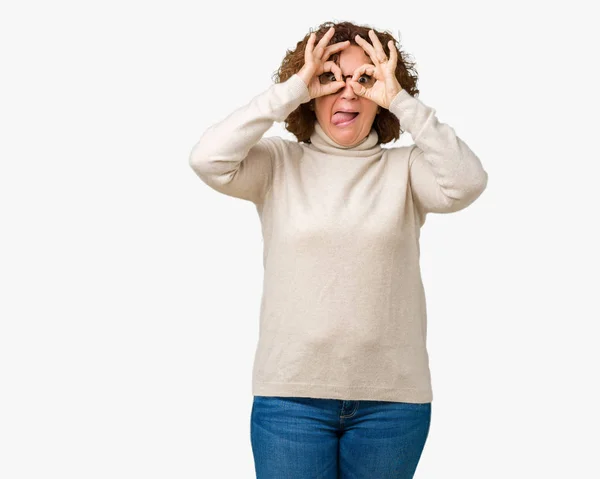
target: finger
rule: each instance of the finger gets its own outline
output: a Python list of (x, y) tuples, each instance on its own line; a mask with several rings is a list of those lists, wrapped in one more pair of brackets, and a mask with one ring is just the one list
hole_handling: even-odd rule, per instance
[(368, 34), (371, 39), (377, 57), (379, 61), (379, 62), (384, 63), (383, 62), (387, 61), (387, 57), (379, 40), (377, 36), (373, 30), (369, 30)]
[(388, 45), (390, 53), (390, 63), (392, 64), (391, 68), (394, 72), (397, 64), (398, 56), (398, 55), (393, 39), (388, 42)]
[(310, 34), (305, 50), (305, 64), (309, 58), (312, 58), (312, 54), (314, 47), (315, 38), (315, 34), (314, 32)]
[(380, 79), (376, 77), (377, 69), (374, 65), (370, 64), (363, 64), (355, 70), (352, 77), (352, 81), (355, 82), (359, 79), (361, 75), (365, 74), (374, 77), (377, 79)]
[(328, 59), (332, 54), (337, 52), (349, 46), (351, 41), (347, 40), (346, 41), (337, 43), (333, 45), (328, 46), (325, 50), (323, 58)]
[(337, 64), (332, 61), (328, 61), (324, 63), (323, 68), (324, 68), (324, 72), (333, 72), (337, 80), (343, 83), (342, 78), (342, 74), (341, 70)]
[(375, 51), (372, 45), (370, 44), (364, 39), (359, 35), (357, 34), (355, 37), (356, 42), (364, 49), (369, 56), (373, 62), (374, 64), (378, 64), (379, 62)]
[(345, 82), (339, 81), (337, 81), (324, 86), (323, 87), (323, 91), (324, 95), (326, 95), (337, 92), (338, 91), (346, 85)]
[(367, 89), (358, 83), (354, 81), (350, 81), (351, 88), (352, 88), (355, 93), (359, 96), (363, 97), (367, 97), (368, 93), (368, 89)]
[(318, 44), (319, 45), (323, 47), (325, 47), (333, 35), (335, 30), (333, 26), (327, 30), (327, 31), (320, 40)]
[(321, 58), (325, 49), (327, 45), (331, 39), (334, 33), (334, 27), (330, 27), (330, 29), (326, 32), (318, 43), (316, 48), (315, 49), (315, 53)]

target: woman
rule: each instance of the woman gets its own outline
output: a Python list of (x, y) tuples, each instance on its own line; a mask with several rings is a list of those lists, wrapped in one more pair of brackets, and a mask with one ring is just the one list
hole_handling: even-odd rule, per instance
[[(206, 131), (190, 153), (190, 165), (204, 182), (221, 193), (254, 202), (261, 222), (264, 241), (264, 276), (259, 335), (252, 375), (253, 401), (251, 417), (251, 438), (257, 478), (412, 478), (429, 432), (432, 394), (426, 339), (426, 307), (419, 263), (419, 233), (428, 212), (448, 213), (464, 209), (480, 195), (487, 185), (487, 174), (478, 158), (448, 125), (438, 121), (434, 110), (416, 98), (416, 77), (390, 34), (345, 22), (325, 23), (287, 52), (273, 86)], [(263, 136), (275, 121), (283, 121), (299, 141)], [(416, 144), (383, 149), (381, 145), (396, 139), (407, 129)]]

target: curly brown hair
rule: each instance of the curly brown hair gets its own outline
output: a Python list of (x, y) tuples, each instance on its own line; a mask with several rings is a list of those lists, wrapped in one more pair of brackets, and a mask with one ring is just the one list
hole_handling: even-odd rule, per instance
[[(388, 41), (392, 40), (398, 52), (398, 59), (395, 74), (402, 88), (406, 90), (411, 96), (418, 96), (419, 92), (417, 86), (418, 76), (415, 67), (416, 62), (411, 62), (407, 53), (401, 50), (400, 42), (395, 39), (392, 34), (386, 31), (380, 32), (369, 26), (355, 24), (347, 21), (341, 22), (326, 22), (322, 24), (315, 30), (310, 30), (302, 40), (298, 42), (294, 50), (288, 50), (279, 68), (273, 74), (272, 78), (274, 82), (279, 83), (284, 82), (301, 69), (304, 64), (304, 55), (306, 46), (312, 31), (316, 33), (315, 45), (331, 27), (335, 27), (335, 32), (328, 45), (349, 40), (350, 44), (357, 45), (354, 38), (357, 34), (371, 44), (368, 32), (372, 29), (377, 36), (383, 47), (385, 53), (389, 57), (389, 50)], [(314, 130), (315, 114), (311, 107), (312, 101), (304, 103), (287, 116), (285, 123), (286, 129), (295, 135), (299, 142), (310, 143), (310, 137)], [(378, 143), (383, 144), (399, 138), (400, 134), (405, 132), (400, 125), (397, 117), (387, 109), (382, 108), (380, 113), (376, 116), (373, 125), (378, 135)], [(329, 59), (336, 61), (339, 53), (334, 53)]]

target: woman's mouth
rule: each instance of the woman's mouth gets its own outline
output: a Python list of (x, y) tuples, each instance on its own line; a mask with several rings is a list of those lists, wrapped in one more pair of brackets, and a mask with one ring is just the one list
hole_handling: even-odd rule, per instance
[(340, 111), (333, 114), (332, 119), (332, 124), (338, 127), (344, 127), (349, 125), (353, 123), (359, 114), (358, 112), (346, 112)]

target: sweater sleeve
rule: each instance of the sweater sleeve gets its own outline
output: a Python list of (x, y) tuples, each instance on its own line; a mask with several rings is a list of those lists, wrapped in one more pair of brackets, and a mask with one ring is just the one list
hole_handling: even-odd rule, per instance
[(456, 134), (453, 128), (437, 119), (436, 110), (428, 106), (402, 89), (390, 103), (389, 109), (399, 120), (402, 129), (410, 133), (415, 144), (411, 150), (409, 171), (410, 185), (414, 200), (422, 212), (449, 213), (461, 210), (476, 200), (486, 188), (488, 176), (479, 159), (471, 150)]
[(251, 201), (257, 204), (262, 203), (272, 181), (277, 149), (273, 147), (274, 138), (262, 138), (263, 134), (270, 128), (275, 121), (282, 121), (301, 104), (310, 100), (308, 89), (303, 80), (296, 73), (285, 82), (273, 84), (265, 91), (254, 98), (247, 104), (236, 110), (224, 119), (208, 128), (193, 147), (189, 157), (189, 164), (198, 176), (210, 187), (224, 194)]

